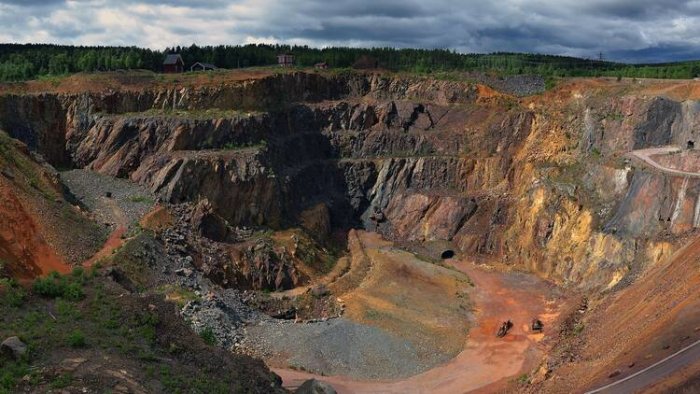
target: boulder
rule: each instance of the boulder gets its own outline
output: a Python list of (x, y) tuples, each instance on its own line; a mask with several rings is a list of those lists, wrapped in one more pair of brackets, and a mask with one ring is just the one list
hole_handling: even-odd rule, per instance
[(329, 207), (324, 203), (320, 203), (304, 211), (300, 214), (301, 226), (312, 234), (320, 239), (326, 238), (331, 232), (331, 217)]
[(295, 392), (295, 394), (337, 394), (336, 390), (329, 384), (315, 379), (311, 379), (304, 382)]
[(18, 337), (14, 336), (6, 339), (0, 344), (0, 353), (4, 356), (8, 356), (14, 360), (18, 360), (22, 358), (27, 352), (27, 345), (22, 342)]
[(112, 266), (114, 267), (108, 267), (105, 271), (105, 276), (111, 278), (115, 282), (121, 286), (126, 290), (131, 293), (137, 292), (138, 288), (135, 284), (121, 268)]
[(6, 168), (1, 170), (0, 169), (0, 173), (7, 178), (11, 180), (15, 179), (15, 176), (13, 171), (8, 168)]
[(205, 199), (196, 205), (192, 218), (192, 225), (200, 235), (214, 241), (221, 242), (225, 241), (228, 235), (228, 227), (226, 221), (220, 216), (216, 214), (211, 204)]

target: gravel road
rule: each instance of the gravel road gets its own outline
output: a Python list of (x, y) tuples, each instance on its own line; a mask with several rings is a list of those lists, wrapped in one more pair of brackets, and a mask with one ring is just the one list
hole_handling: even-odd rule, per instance
[[(60, 173), (61, 179), (75, 197), (83, 203), (90, 211), (94, 213), (99, 221), (112, 226), (132, 226), (154, 206), (154, 197), (148, 190), (128, 180), (104, 175), (86, 169), (77, 169)], [(109, 199), (105, 196), (108, 192), (112, 195)]]

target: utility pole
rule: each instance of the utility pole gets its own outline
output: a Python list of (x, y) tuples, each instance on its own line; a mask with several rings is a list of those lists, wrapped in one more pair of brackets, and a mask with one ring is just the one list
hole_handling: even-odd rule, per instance
[(604, 60), (603, 52), (601, 50), (599, 53), (599, 61), (601, 62), (605, 61)]

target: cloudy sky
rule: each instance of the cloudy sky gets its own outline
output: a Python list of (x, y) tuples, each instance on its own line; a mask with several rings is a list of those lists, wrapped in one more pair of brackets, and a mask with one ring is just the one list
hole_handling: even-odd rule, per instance
[(602, 51), (607, 59), (625, 61), (668, 61), (700, 58), (700, 0), (351, 0), (4, 0), (0, 0), (0, 42), (32, 42), (95, 45), (135, 45), (161, 49), (172, 45), (271, 43), (306, 44), (312, 46), (382, 46), (436, 48), (449, 48), (464, 52), (517, 51), (595, 57)]

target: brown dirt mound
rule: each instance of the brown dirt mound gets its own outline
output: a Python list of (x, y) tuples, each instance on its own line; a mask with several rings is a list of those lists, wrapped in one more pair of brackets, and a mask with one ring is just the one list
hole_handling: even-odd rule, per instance
[[(283, 378), (285, 387), (292, 388), (299, 386), (304, 380), (312, 377), (331, 383), (339, 393), (405, 393), (409, 392), (444, 393), (460, 393), (478, 390), (485, 392), (512, 392), (513, 387), (509, 385), (511, 379), (518, 374), (529, 371), (534, 366), (545, 347), (541, 342), (545, 334), (529, 332), (530, 319), (537, 316), (545, 322), (545, 333), (549, 332), (557, 315), (558, 293), (552, 286), (526, 274), (491, 272), (483, 270), (468, 261), (456, 261), (454, 265), (460, 275), (467, 274), (475, 284), (472, 297), (476, 308), (477, 319), (476, 326), (468, 331), (446, 333), (433, 329), (434, 335), (451, 335), (460, 340), (465, 349), (451, 361), (421, 374), (405, 379), (393, 381), (360, 381), (341, 376), (316, 376), (304, 372), (281, 369), (273, 370)], [(401, 281), (411, 276), (415, 278), (407, 287), (416, 286), (423, 292), (437, 283), (420, 279), (423, 275), (407, 275), (410, 270), (402, 268), (400, 261), (415, 259), (411, 254), (389, 249), (391, 244), (380, 240), (376, 234), (359, 234), (358, 238), (370, 259), (387, 260), (374, 263), (385, 268), (377, 269), (373, 263), (365, 283), (360, 284), (354, 296), (352, 291), (343, 297), (348, 300), (348, 315), (368, 310), (367, 305), (384, 310), (389, 315), (396, 310), (391, 305), (393, 298), (400, 294), (391, 290), (395, 288), (383, 273), (394, 272), (394, 281)], [(428, 306), (421, 305), (424, 311), (436, 309), (435, 313), (417, 317), (419, 323), (414, 326), (414, 330), (430, 329), (429, 324), (421, 326), (420, 321), (440, 322), (438, 310), (449, 301), (428, 298), (424, 301)], [(497, 338), (495, 334), (500, 323), (506, 319), (512, 319), (515, 325), (505, 338)], [(399, 315), (387, 321), (400, 321), (401, 314), (408, 316), (410, 311), (398, 311)], [(399, 272), (385, 269), (392, 266), (396, 266)], [(358, 297), (360, 301), (349, 301), (353, 297)], [(370, 285), (375, 281), (383, 286)], [(366, 314), (364, 319), (371, 323)]]
[(152, 211), (147, 214), (141, 219), (140, 224), (144, 229), (147, 229), (152, 231), (159, 232), (173, 225), (174, 221), (173, 216), (166, 207), (160, 206), (156, 206)]
[(347, 307), (345, 316), (353, 321), (378, 327), (415, 343), (421, 348), (439, 349), (441, 353), (456, 354), (462, 349), (464, 333), (468, 330), (471, 311), (469, 278), (460, 272), (442, 267), (419, 260), (413, 254), (393, 248), (391, 244), (380, 239), (379, 234), (359, 233), (363, 247), (371, 263), (371, 268), (362, 282), (356, 289), (342, 296)]

